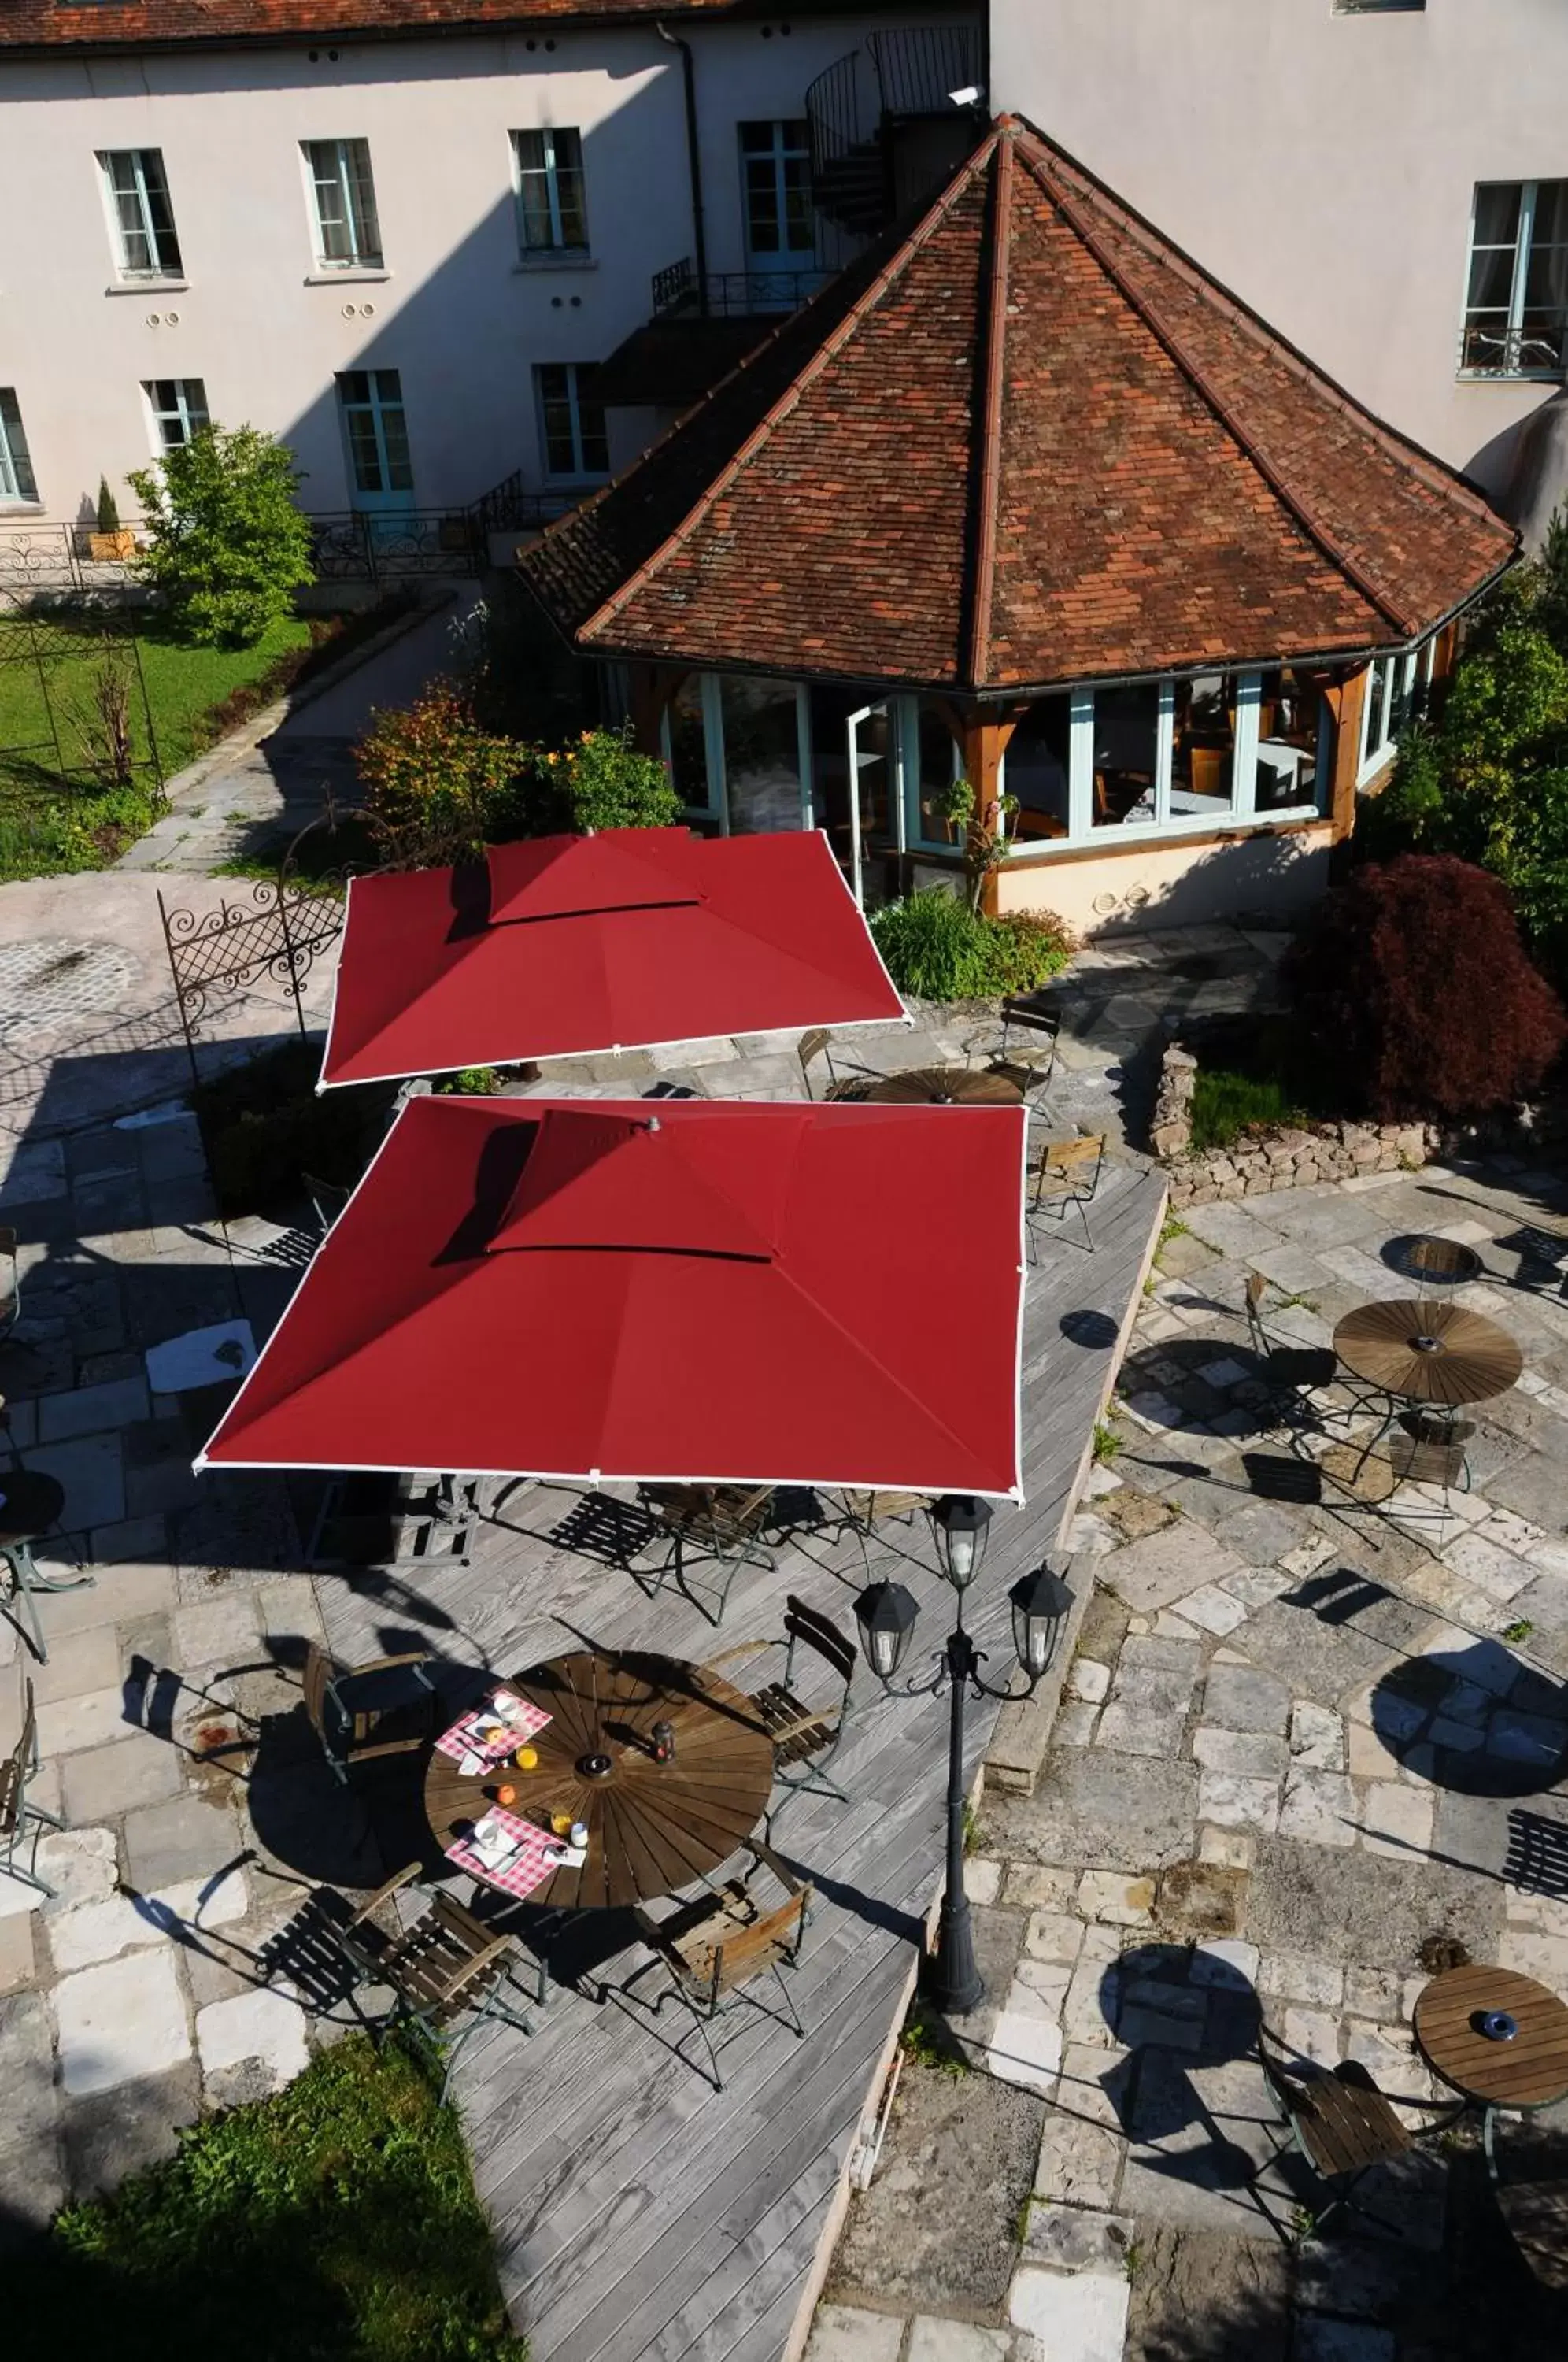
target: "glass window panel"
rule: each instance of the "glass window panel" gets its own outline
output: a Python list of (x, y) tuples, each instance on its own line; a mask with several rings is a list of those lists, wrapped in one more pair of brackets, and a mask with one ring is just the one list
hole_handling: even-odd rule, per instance
[(413, 475), (404, 410), (398, 404), (381, 407), (381, 417), (387, 490), (403, 492), (413, 488)]
[(381, 259), (381, 239), (368, 142), (359, 138), (343, 143), (346, 150), (355, 252), (359, 262), (378, 266)]
[(1093, 721), (1093, 823), (1096, 828), (1154, 821), (1158, 742), (1159, 691), (1157, 684), (1148, 683), (1100, 690), (1095, 693)]
[(378, 493), (387, 489), (382, 477), (380, 448), (373, 414), (368, 411), (356, 410), (348, 413), (347, 421), (357, 488), (360, 492)]
[(553, 475), (570, 475), (577, 472), (573, 404), (569, 368), (562, 364), (540, 365), (536, 370), (546, 447), (547, 469)]
[(1005, 751), (1001, 783), (1004, 793), (1017, 800), (1019, 809), (1008, 824), (1014, 838), (1022, 842), (1065, 836), (1069, 829), (1070, 699), (1061, 694), (1037, 701), (1014, 730)]
[(1506, 248), (1477, 248), (1472, 259), (1469, 302), (1471, 310), (1499, 309), (1506, 315), (1511, 295), (1515, 266), (1515, 248), (1511, 246)]
[(367, 403), (370, 398), (370, 379), (368, 371), (351, 370), (341, 373), (338, 381), (344, 403)]
[(1518, 236), (1521, 205), (1522, 183), (1482, 183), (1476, 187), (1474, 215), (1474, 241), (1477, 246), (1515, 242)]
[(914, 759), (917, 768), (915, 786), (918, 841), (933, 845), (957, 846), (962, 835), (961, 826), (944, 813), (943, 805), (961, 770), (959, 750), (946, 722), (926, 701), (921, 701), (917, 709)]
[(1315, 804), (1318, 798), (1322, 700), (1316, 685), (1286, 668), (1264, 673), (1260, 690), (1254, 807), (1260, 813)]
[(691, 677), (682, 683), (665, 711), (665, 749), (671, 778), (687, 811), (703, 812), (716, 809), (717, 798), (708, 776), (706, 741), (701, 679)]
[(1173, 821), (1231, 810), (1234, 804), (1236, 683), (1232, 676), (1216, 673), (1176, 682), (1174, 686), (1174, 721), (1170, 814)]
[(608, 475), (609, 457), (604, 406), (596, 397), (597, 372), (593, 368), (573, 365), (579, 434), (579, 472), (590, 475)]
[(29, 502), (37, 500), (37, 489), (26, 439), (17, 399), (14, 388), (0, 387), (0, 499)]
[(316, 210), (318, 259), (323, 265), (379, 267), (382, 259), (368, 142), (360, 138), (305, 143)]
[(770, 832), (799, 828), (802, 811), (797, 689), (793, 681), (723, 677), (721, 683), (724, 763), (730, 828), (733, 833)]

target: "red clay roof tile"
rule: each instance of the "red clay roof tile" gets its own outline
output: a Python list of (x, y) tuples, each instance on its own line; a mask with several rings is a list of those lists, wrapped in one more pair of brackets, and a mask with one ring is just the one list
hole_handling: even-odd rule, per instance
[(1454, 472), (1374, 418), (1027, 123), (1002, 117), (913, 234), (867, 258), (764, 345), (624, 478), (555, 527), (521, 560), (524, 577), (587, 652), (996, 690), (1201, 664), (1354, 653), (1410, 641), (1469, 601), (1517, 552), (1517, 536)]
[(431, 34), (452, 30), (492, 30), (514, 25), (615, 22), (736, 14), (739, 0), (0, 0), (0, 50), (152, 46), (265, 39), (327, 41), (340, 36)]

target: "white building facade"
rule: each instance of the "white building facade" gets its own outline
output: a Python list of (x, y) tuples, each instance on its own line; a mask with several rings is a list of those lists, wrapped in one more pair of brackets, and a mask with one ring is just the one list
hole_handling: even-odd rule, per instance
[[(1022, 113), (1128, 199), (1375, 413), (1506, 499), (1516, 485), (1520, 425), (1563, 384), (1568, 348), (1568, 6), (1557, 0), (991, 0), (991, 105)], [(1552, 465), (1568, 473), (1568, 441)]]
[(667, 30), (689, 44), (702, 200), (699, 239), (689, 149), (686, 59), (647, 16), (569, 19), (518, 3), (487, 10), (505, 29), (420, 38), (264, 39), (187, 39), (140, 48), (112, 33), (126, 9), (73, 7), (79, 46), (46, 51), (0, 22), (0, 213), (36, 234), (11, 238), (0, 273), (0, 527), (89, 519), (104, 477), (129, 512), (125, 476), (205, 419), (263, 427), (289, 442), (304, 472), (301, 503), (314, 513), (463, 509), (515, 474), (532, 492), (569, 501), (624, 456), (593, 394), (591, 370), (651, 315), (653, 278), (703, 256), (709, 274), (752, 274), (755, 304), (726, 280), (726, 299), (743, 311), (787, 303), (784, 281), (815, 268), (804, 130), (808, 87), (879, 29), (920, 28), (922, 18), (813, 12), (805, 21), (672, 7)]

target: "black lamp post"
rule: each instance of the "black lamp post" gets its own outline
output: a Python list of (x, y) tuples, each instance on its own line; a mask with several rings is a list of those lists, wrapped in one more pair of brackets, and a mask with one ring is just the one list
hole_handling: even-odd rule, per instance
[[(943, 1561), (943, 1572), (958, 1599), (955, 1618), (934, 1674), (928, 1682), (906, 1685), (901, 1694), (935, 1694), (945, 1682), (950, 1692), (946, 1874), (938, 1929), (933, 1999), (944, 2014), (964, 2014), (977, 2008), (986, 1992), (974, 1955), (971, 1917), (964, 1883), (964, 1716), (967, 1694), (1007, 1700), (1029, 1696), (1050, 1667), (1071, 1606), (1073, 1596), (1064, 1582), (1044, 1565), (1021, 1578), (1010, 1590), (1015, 1652), (1027, 1680), (1021, 1691), (986, 1683), (979, 1670), (985, 1660), (964, 1626), (962, 1600), (983, 1560), (992, 1510), (988, 1503), (975, 1496), (945, 1496), (931, 1510)], [(856, 1602), (856, 1614), (863, 1656), (885, 1688), (891, 1689), (904, 1660), (918, 1616), (917, 1604), (907, 1589), (895, 1582), (870, 1584)]]

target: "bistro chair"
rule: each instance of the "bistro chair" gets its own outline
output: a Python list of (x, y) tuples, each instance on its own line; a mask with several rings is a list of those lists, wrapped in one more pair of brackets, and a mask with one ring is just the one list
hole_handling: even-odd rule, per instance
[(33, 1685), (29, 1680), (24, 1682), (24, 1708), (20, 1733), (14, 1751), (0, 1763), (0, 1870), (48, 1898), (56, 1893), (36, 1871), (36, 1851), (43, 1829), (59, 1830), (64, 1826), (59, 1817), (27, 1801), (27, 1789), (39, 1770)]
[(1298, 1347), (1277, 1341), (1269, 1332), (1262, 1314), (1267, 1284), (1262, 1273), (1248, 1272), (1245, 1286), (1245, 1310), (1250, 1341), (1265, 1380), (1296, 1411), (1305, 1407), (1304, 1396), (1332, 1384), (1340, 1368), (1331, 1347)]
[(32, 1546), (56, 1526), (67, 1496), (57, 1480), (45, 1473), (17, 1467), (5, 1470), (0, 1488), (0, 1563), (7, 1585), (0, 1600), (0, 1610), (19, 1623), (17, 1608), (30, 1629), (23, 1633), (38, 1663), (49, 1661), (36, 1596), (95, 1585), (96, 1577), (79, 1570), (68, 1575), (44, 1574), (37, 1565)]
[[(634, 2000), (658, 2014), (667, 2001), (675, 2000), (691, 2013), (710, 2060), (708, 2079), (717, 2092), (723, 2089), (712, 2028), (718, 2017), (745, 2003), (803, 2039), (805, 2033), (783, 1973), (798, 1965), (812, 1893), (812, 1885), (797, 1881), (767, 1843), (749, 1839), (753, 1867), (744, 1879), (730, 1880), (657, 1922), (639, 1907), (632, 1913), (636, 1932), (653, 1957), (608, 1995), (621, 2004)], [(630, 1990), (641, 1977), (661, 1966), (670, 1980), (649, 2003)], [(781, 2014), (746, 1989), (767, 1975), (773, 1978), (785, 2007)], [(764, 1870), (784, 1891), (787, 1900), (765, 1910), (756, 1892)]]
[[(848, 1727), (857, 1652), (855, 1645), (832, 1620), (792, 1595), (787, 1596), (783, 1639), (747, 1641), (710, 1660), (714, 1670), (776, 1649), (784, 1650), (780, 1677), (748, 1694), (753, 1706), (773, 1741), (776, 1774), (784, 1786), (848, 1803), (847, 1794), (828, 1776), (827, 1768), (839, 1749)], [(806, 1651), (825, 1664), (842, 1685), (835, 1698), (816, 1706), (802, 1700), (797, 1686), (797, 1667)]]
[(1299, 2242), (1320, 2235), (1332, 2218), (1346, 2210), (1397, 2237), (1400, 2229), (1357, 2201), (1357, 2187), (1376, 2166), (1397, 2160), (1416, 2147), (1418, 2136), (1402, 2122), (1396, 2107), (1428, 2111), (1435, 2120), (1422, 2130), (1436, 2133), (1463, 2113), (1463, 2103), (1395, 2100), (1382, 2091), (1367, 2069), (1355, 2060), (1343, 2060), (1331, 2070), (1299, 2058), (1260, 2020), (1257, 2054), (1268, 2089), (1296, 2146), (1321, 2187), (1324, 2202), (1311, 2213), (1297, 2235)]
[(837, 1528), (840, 1534), (846, 1529), (856, 1536), (867, 1566), (870, 1561), (869, 1546), (878, 1526), (897, 1521), (910, 1526), (930, 1506), (930, 1496), (917, 1492), (886, 1491), (845, 1491), (838, 1496), (843, 1507)]
[(796, 1047), (806, 1097), (810, 1100), (815, 1098), (812, 1069), (819, 1057), (823, 1058), (830, 1079), (821, 1097), (827, 1101), (864, 1099), (874, 1077), (863, 1073), (843, 1076), (838, 1073), (832, 1055), (832, 1034), (827, 1028), (816, 1028), (804, 1032)]
[(1387, 1456), (1395, 1475), (1403, 1483), (1419, 1484), (1441, 1495), (1437, 1551), (1443, 1549), (1452, 1511), (1452, 1495), (1470, 1490), (1470, 1474), (1464, 1446), (1475, 1434), (1474, 1421), (1451, 1418), (1425, 1408), (1416, 1407), (1399, 1411), (1387, 1440)]
[(17, 1253), (17, 1234), (13, 1227), (0, 1227), (0, 1341), (8, 1335), (19, 1318), (21, 1303), (21, 1278)]
[(1036, 1153), (1034, 1185), (1026, 1207), (1031, 1260), (1038, 1262), (1033, 1232), (1037, 1222), (1048, 1219), (1057, 1222), (1066, 1236), (1066, 1218), (1075, 1211), (1083, 1229), (1083, 1244), (1091, 1253), (1096, 1250), (1086, 1209), (1096, 1195), (1103, 1166), (1106, 1144), (1105, 1135), (1081, 1135), (1068, 1139), (1046, 1141)]
[[(514, 1937), (487, 1925), (444, 1892), (416, 1886), (421, 1865), (409, 1864), (371, 1896), (344, 1925), (325, 1921), (349, 1975), (349, 2002), (367, 2025), (358, 1996), (370, 1986), (388, 1989), (393, 1997), (391, 2023), (407, 2025), (445, 2068), (441, 2094), (444, 2100), (458, 2054), (470, 2036), (487, 2024), (502, 2024), (527, 2035), (535, 2029), (511, 1994), (544, 2003), (542, 1970), (536, 1994), (526, 1996), (514, 1972), (519, 1958)], [(394, 1913), (393, 1897), (412, 1886), (428, 1905), (422, 1915), (406, 1925), (392, 1915), (390, 1926), (382, 1915)]]
[[(639, 1500), (653, 1523), (655, 1540), (667, 1540), (670, 1548), (661, 1566), (646, 1575), (634, 1569), (634, 1577), (650, 1599), (672, 1584), (715, 1627), (722, 1621), (730, 1589), (742, 1566), (748, 1563), (773, 1570), (776, 1562), (762, 1536), (774, 1521), (774, 1486), (649, 1485), (639, 1488)], [(689, 1554), (725, 1570), (716, 1584), (707, 1586), (716, 1592), (717, 1606), (712, 1611), (686, 1584), (686, 1568)]]
[(380, 1658), (348, 1669), (340, 1665), (312, 1641), (307, 1647), (302, 1679), (304, 1700), (309, 1720), (320, 1738), (329, 1765), (341, 1783), (348, 1784), (351, 1770), (360, 1763), (418, 1751), (434, 1737), (436, 1692), (426, 1670), (431, 1659), (425, 1651)]
[(1054, 1076), (1061, 1020), (1057, 1013), (1039, 1007), (1027, 999), (1013, 997), (1004, 999), (1001, 1010), (1002, 1028), (999, 1044), (986, 1053), (987, 1070), (1012, 1083), (1031, 1110), (1037, 1109)]

